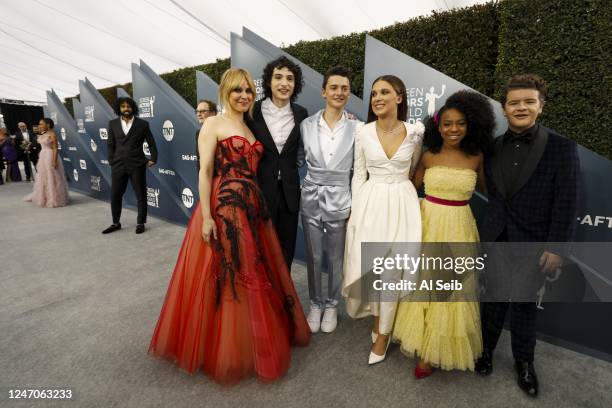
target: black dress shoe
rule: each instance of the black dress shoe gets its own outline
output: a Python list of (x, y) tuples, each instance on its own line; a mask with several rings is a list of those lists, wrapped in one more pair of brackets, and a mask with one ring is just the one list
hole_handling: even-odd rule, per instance
[(534, 368), (533, 363), (516, 361), (515, 364), (515, 369), (518, 375), (517, 382), (520, 388), (528, 395), (535, 398), (538, 394), (538, 382), (536, 373)]
[(145, 230), (145, 225), (143, 224), (137, 224), (137, 226), (135, 232), (137, 234), (142, 234)]
[(492, 352), (486, 349), (484, 349), (481, 357), (476, 361), (475, 366), (475, 372), (479, 375), (483, 376), (487, 376), (491, 374), (493, 370), (492, 359)]
[(115, 224), (113, 224), (104, 230), (103, 229), (102, 234), (108, 234), (121, 229), (121, 224), (119, 223)]

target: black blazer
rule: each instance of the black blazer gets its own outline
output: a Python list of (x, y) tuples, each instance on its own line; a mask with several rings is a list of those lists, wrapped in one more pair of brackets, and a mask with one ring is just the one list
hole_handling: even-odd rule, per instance
[(490, 154), (485, 155), (485, 172), (488, 195), (488, 209), (481, 233), (481, 241), (486, 242), (495, 242), (505, 228), (509, 242), (568, 242), (574, 239), (577, 205), (577, 181), (579, 166), (576, 143), (539, 124), (537, 135), (525, 164), (513, 189), (509, 191), (503, 183), (501, 154), (503, 145), (503, 137), (497, 137)]
[(147, 141), (151, 155), (151, 161), (156, 162), (158, 153), (153, 135), (151, 133), (148, 122), (139, 118), (134, 117), (132, 125), (127, 135), (124, 134), (119, 117), (108, 122), (108, 137), (107, 144), (109, 165), (114, 166), (123, 165), (128, 170), (132, 170), (138, 167), (146, 164), (148, 160), (143, 151), (143, 143)]
[[(28, 130), (29, 138), (31, 143), (30, 150), (30, 159), (36, 160), (41, 147), (38, 143), (36, 134)], [(15, 140), (14, 142), (17, 149), (18, 150), (19, 160), (25, 160), (25, 151), (21, 150), (21, 145), (25, 140), (21, 131), (21, 130), (17, 129), (15, 133)]]
[(290, 211), (295, 212), (299, 211), (300, 193), (300, 182), (297, 164), (297, 155), (301, 137), (300, 132), (300, 124), (309, 115), (305, 108), (295, 103), (291, 103), (295, 124), (281, 152), (279, 153), (263, 117), (261, 109), (262, 100), (255, 102), (252, 119), (247, 116), (247, 124), (249, 128), (264, 147), (264, 153), (259, 163), (257, 175), (259, 185), (262, 190), (269, 209), (275, 208), (278, 201), (277, 192), (277, 184), (279, 169), (285, 198)]

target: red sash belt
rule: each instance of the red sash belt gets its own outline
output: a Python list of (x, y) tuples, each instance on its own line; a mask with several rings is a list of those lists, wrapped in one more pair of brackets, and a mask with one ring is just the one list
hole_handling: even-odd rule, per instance
[(448, 200), (436, 197), (429, 195), (425, 195), (425, 199), (431, 202), (442, 205), (453, 206), (464, 206), (468, 204), (470, 202), (467, 200), (458, 201), (454, 200)]

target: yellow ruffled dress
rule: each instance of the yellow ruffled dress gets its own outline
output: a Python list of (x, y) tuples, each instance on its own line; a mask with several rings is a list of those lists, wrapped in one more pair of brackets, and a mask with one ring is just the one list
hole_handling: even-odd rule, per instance
[[(449, 302), (421, 301), (411, 301), (406, 299), (399, 304), (393, 332), (393, 340), (401, 344), (401, 351), (408, 356), (416, 356), (432, 366), (447, 370), (474, 370), (474, 361), (480, 356), (482, 349), (479, 304), (473, 301)], [(422, 225), (422, 242), (479, 242), (477, 226), (469, 205), (455, 206), (441, 204), (422, 199), (421, 203)], [(470, 199), (476, 186), (477, 176), (475, 170), (435, 166), (425, 170), (424, 183), (426, 194), (443, 200), (465, 201)], [(465, 295), (466, 291), (476, 291), (478, 287), (476, 274), (472, 274), (465, 283), (461, 294)], [(420, 271), (418, 284), (422, 280), (431, 278), (427, 271)], [(476, 296), (470, 296), (469, 300), (475, 300)]]

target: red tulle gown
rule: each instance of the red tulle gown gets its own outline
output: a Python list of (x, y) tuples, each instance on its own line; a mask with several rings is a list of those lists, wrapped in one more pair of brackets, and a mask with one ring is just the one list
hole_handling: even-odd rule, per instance
[(272, 381), (284, 375), (288, 369), (290, 361), (290, 345), (307, 346), (311, 335), (261, 192), (255, 180), (257, 165), (264, 149), (259, 140), (252, 145), (242, 136), (233, 136), (218, 143), (215, 155), (214, 172), (211, 194), (211, 212), (217, 227), (217, 239), (210, 246), (203, 242), (201, 231), (203, 220), (198, 202), (188, 226), (149, 350), (152, 355), (173, 359), (180, 368), (192, 373), (200, 369), (221, 384), (232, 384), (253, 373), (262, 381)]

